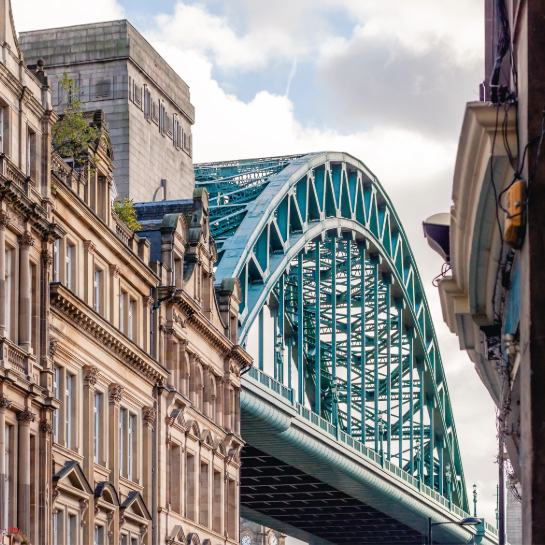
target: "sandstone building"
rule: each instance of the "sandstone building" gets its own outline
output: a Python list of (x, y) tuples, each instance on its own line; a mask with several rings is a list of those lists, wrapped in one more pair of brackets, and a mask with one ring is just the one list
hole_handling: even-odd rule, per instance
[(57, 113), (61, 113), (68, 99), (57, 79), (67, 72), (79, 88), (79, 96), (89, 110), (100, 109), (105, 112), (114, 151), (115, 180), (120, 197), (129, 196), (134, 202), (191, 198), (194, 185), (192, 158), (191, 128), (195, 119), (194, 108), (190, 101), (189, 87), (127, 20), (117, 21), (20, 33), (19, 41), (28, 66), (36, 65), (39, 59), (45, 60), (52, 87), (52, 106)]
[(0, 96), (0, 269), (6, 273), (0, 276), (0, 531), (16, 526), (36, 545), (138, 545), (164, 543), (189, 545), (238, 543), (238, 485), (241, 449), (239, 404), (240, 372), (251, 365), (251, 358), (236, 344), (240, 287), (237, 280), (225, 279), (214, 287), (215, 244), (209, 233), (207, 193), (199, 190), (188, 200), (182, 212), (151, 221), (145, 228), (161, 236), (148, 238), (131, 233), (112, 210), (114, 151), (103, 110), (88, 111), (85, 118), (101, 132), (90, 152), (99, 159), (96, 169), (69, 165), (51, 149), (52, 129), (58, 118), (53, 110), (51, 82), (41, 63), (31, 71), (23, 60), (13, 24), (9, 0), (0, 0), (0, 42), (2, 49)]

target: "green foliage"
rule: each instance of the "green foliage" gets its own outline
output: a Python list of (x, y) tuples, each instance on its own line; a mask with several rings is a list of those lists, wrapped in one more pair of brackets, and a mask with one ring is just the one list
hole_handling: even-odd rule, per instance
[(133, 232), (141, 229), (141, 224), (137, 220), (137, 216), (133, 201), (125, 197), (122, 202), (114, 201), (114, 209), (120, 220)]
[(68, 98), (66, 105), (58, 122), (53, 129), (53, 147), (64, 159), (73, 159), (75, 167), (80, 167), (87, 164), (94, 170), (97, 160), (88, 154), (88, 147), (98, 141), (102, 132), (96, 127), (88, 124), (83, 112), (83, 103), (79, 98), (79, 92), (80, 88), (75, 85), (75, 80), (70, 78), (66, 71), (59, 80), (60, 88), (64, 91)]

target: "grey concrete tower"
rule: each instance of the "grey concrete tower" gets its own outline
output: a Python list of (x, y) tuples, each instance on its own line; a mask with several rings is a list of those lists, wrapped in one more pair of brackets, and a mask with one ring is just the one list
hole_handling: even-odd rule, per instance
[(19, 42), (29, 68), (43, 58), (53, 86), (53, 108), (61, 114), (69, 98), (60, 86), (58, 78), (66, 72), (76, 81), (81, 99), (89, 110), (102, 109), (105, 113), (114, 152), (115, 180), (120, 197), (127, 196), (137, 202), (192, 198), (194, 183), (191, 130), (195, 118), (194, 108), (190, 101), (189, 87), (132, 25), (125, 20), (20, 33)]

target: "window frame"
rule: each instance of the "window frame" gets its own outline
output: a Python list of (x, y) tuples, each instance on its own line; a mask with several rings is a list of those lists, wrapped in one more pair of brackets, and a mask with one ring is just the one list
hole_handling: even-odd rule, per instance
[(119, 447), (119, 468), (120, 476), (135, 483), (140, 483), (139, 463), (140, 457), (140, 451), (139, 442), (140, 438), (139, 427), (140, 419), (137, 410), (124, 406), (120, 408), (119, 427)]
[(37, 131), (33, 129), (27, 120), (26, 141), (25, 145), (26, 161), (26, 175), (33, 180), (36, 181), (37, 175), (37, 158), (38, 140)]
[(105, 274), (102, 268), (95, 264), (93, 275), (93, 308), (101, 317), (104, 313), (104, 282)]
[(4, 493), (5, 505), (3, 506), (4, 512), (4, 520), (7, 528), (10, 526), (10, 507), (13, 502), (9, 501), (12, 497), (13, 481), (12, 463), (13, 459), (14, 437), (14, 426), (10, 425), (6, 422), (4, 433), (5, 463), (5, 470)]
[(13, 256), (15, 249), (6, 245), (5, 266), (5, 309), (6, 313), (4, 321), (5, 323), (5, 336), (11, 340), (12, 328), (12, 314), (11, 310), (12, 306), (13, 283), (12, 281), (15, 277), (13, 270), (13, 265), (14, 261)]
[(128, 315), (128, 336), (131, 341), (135, 342), (136, 330), (135, 325), (137, 314), (137, 308), (136, 301), (129, 296)]
[(70, 450), (72, 450), (73, 424), (73, 406), (74, 400), (73, 396), (74, 388), (74, 379), (75, 375), (71, 375), (69, 371), (65, 370), (65, 400), (64, 398), (65, 406), (65, 446)]
[(65, 249), (65, 284), (67, 289), (73, 292), (73, 288), (75, 276), (74, 266), (75, 264), (76, 244), (71, 244), (69, 240), (66, 240)]
[[(60, 392), (61, 368), (58, 365), (54, 364), (53, 369), (53, 394), (54, 398), (60, 400), (59, 394)], [(59, 443), (59, 422), (60, 418), (59, 409), (55, 409), (53, 412), (53, 438), (55, 442)]]
[(56, 239), (54, 243), (53, 248), (53, 282), (60, 282), (60, 239)]
[(1, 154), (5, 153), (4, 150), (4, 144), (5, 136), (4, 138), (5, 128), (5, 112), (6, 108), (4, 105), (0, 105), (0, 152)]
[(93, 452), (94, 462), (100, 465), (102, 461), (101, 452), (102, 443), (100, 438), (103, 427), (103, 418), (104, 396), (102, 392), (96, 391), (95, 390), (93, 398)]

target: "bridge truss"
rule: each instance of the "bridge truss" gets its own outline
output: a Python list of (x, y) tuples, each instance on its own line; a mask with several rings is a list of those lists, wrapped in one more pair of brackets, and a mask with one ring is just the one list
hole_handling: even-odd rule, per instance
[[(197, 185), (207, 189), (210, 197), (210, 226), (219, 250), (218, 278), (239, 277), (243, 290), (240, 330), (241, 343), (256, 345), (257, 373), (264, 373), (264, 361), (272, 360), (270, 382), (303, 411), (311, 411), (324, 430), (336, 436), (351, 437), (351, 441), (369, 449), (448, 500), (449, 504), (469, 512), (467, 494), (451, 405), (438, 345), (420, 277), (407, 238), (391, 202), (377, 179), (360, 161), (346, 154), (332, 152), (195, 165)], [(273, 354), (265, 354), (267, 337), (272, 338)], [(272, 315), (272, 329), (265, 324), (265, 313)]]

